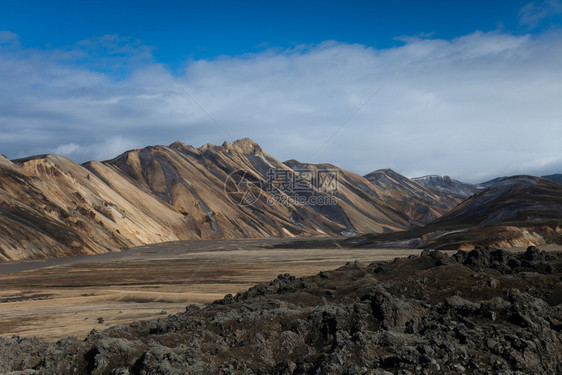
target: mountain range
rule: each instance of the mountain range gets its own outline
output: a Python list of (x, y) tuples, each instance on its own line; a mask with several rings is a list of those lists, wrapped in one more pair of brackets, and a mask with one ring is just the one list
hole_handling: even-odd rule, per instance
[[(247, 138), (218, 146), (208, 144), (198, 148), (176, 142), (168, 146), (154, 146), (128, 151), (111, 160), (102, 162), (92, 161), (80, 165), (62, 156), (50, 154), (12, 160), (0, 155), (0, 261), (102, 253), (145, 244), (192, 239), (263, 238), (267, 237), (326, 236), (405, 233), (462, 221), (481, 201), (474, 198), (489, 191), (491, 186), (464, 184), (448, 177), (432, 176), (410, 179), (390, 169), (377, 170), (364, 176), (327, 164), (308, 164), (293, 160), (280, 162)], [(561, 196), (556, 188), (561, 186), (549, 181), (545, 189), (556, 198)], [(554, 217), (558, 217), (558, 206), (552, 206)], [(466, 219), (471, 226), (482, 224)], [(546, 184), (538, 180), (536, 189)]]
[(439, 194), (445, 194), (457, 197), (463, 200), (475, 194), (479, 191), (485, 189), (485, 186), (478, 184), (469, 184), (454, 179), (448, 176), (429, 175), (427, 176), (412, 178), (412, 180)]
[[(475, 184), (465, 183), (454, 179), (448, 176), (432, 175), (425, 176), (412, 178), (412, 180), (439, 194), (446, 194), (461, 198), (463, 200), (509, 177), (501, 177)], [(542, 178), (561, 184), (562, 184), (562, 174), (554, 174), (550, 175), (542, 176)]]
[(448, 249), (471, 249), (477, 246), (506, 247), (518, 247), (542, 245), (550, 243), (562, 243), (562, 185), (546, 179), (532, 176), (514, 176), (501, 179), (479, 193), (470, 197), (441, 217), (423, 227), (385, 235), (368, 234), (358, 241), (359, 246), (376, 247), (402, 247)]

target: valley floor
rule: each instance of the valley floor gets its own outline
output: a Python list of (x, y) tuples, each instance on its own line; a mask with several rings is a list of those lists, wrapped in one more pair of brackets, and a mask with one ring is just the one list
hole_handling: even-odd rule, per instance
[(186, 305), (211, 303), (229, 293), (235, 294), (256, 284), (272, 280), (279, 274), (288, 273), (297, 276), (312, 275), (322, 271), (334, 269), (350, 261), (356, 260), (367, 263), (420, 253), (417, 249), (347, 249), (323, 239), (253, 239), (224, 241), (186, 241), (139, 247), (128, 251), (84, 257), (61, 258), (36, 261), (0, 263), (0, 335), (7, 337), (14, 335), (25, 337), (34, 336), (49, 340), (57, 340), (70, 335), (83, 338), (93, 329), (103, 329), (109, 326), (127, 324), (133, 321), (157, 318), (185, 310)]

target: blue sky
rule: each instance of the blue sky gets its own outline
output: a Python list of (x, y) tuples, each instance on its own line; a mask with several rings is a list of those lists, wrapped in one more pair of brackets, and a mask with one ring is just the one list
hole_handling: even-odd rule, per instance
[(0, 23), (3, 29), (17, 33), (26, 47), (50, 49), (68, 47), (78, 41), (109, 34), (131, 37), (153, 48), (154, 57), (157, 61), (172, 65), (181, 64), (189, 59), (212, 59), (222, 55), (235, 55), (262, 51), (270, 47), (287, 48), (303, 44), (316, 44), (328, 40), (361, 44), (378, 48), (392, 47), (400, 44), (399, 37), (426, 34), (438, 38), (449, 39), (479, 30), (486, 31), (498, 30), (521, 34), (531, 31), (535, 33), (560, 24), (561, 14), (552, 14), (531, 26), (520, 21), (520, 11), (530, 1), (481, 1), (329, 1), (175, 1), (161, 2), (141, 0), (131, 1), (22, 1), (3, 2)]
[[(111, 158), (128, 148), (170, 143), (177, 139), (195, 146), (250, 136), (276, 158), (316, 162), (329, 162), (363, 174), (378, 168), (390, 167), (411, 177), (435, 172), (474, 182), (506, 173), (562, 173), (561, 132), (562, 1), (556, 0), (538, 1), (231, 1), (181, 2), (127, 1), (108, 2), (90, 1), (13, 1), (0, 3), (0, 152), (11, 158), (54, 151), (80, 161)], [(361, 106), (361, 110), (323, 149), (317, 149)], [(216, 124), (176, 85), (177, 81), (216, 119)], [(368, 99), (392, 75), (391, 81), (366, 103)], [(162, 65), (172, 72), (176, 83), (162, 70)]]

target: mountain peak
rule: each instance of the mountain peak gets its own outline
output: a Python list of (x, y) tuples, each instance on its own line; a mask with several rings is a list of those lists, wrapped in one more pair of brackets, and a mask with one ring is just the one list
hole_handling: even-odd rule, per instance
[(284, 164), (294, 169), (301, 168), (304, 164), (299, 161), (295, 159), (291, 159), (284, 161)]
[(12, 169), (16, 167), (5, 155), (0, 155), (0, 167), (8, 168)]
[(60, 163), (72, 163), (72, 160), (65, 156), (56, 154), (42, 154), (12, 160), (11, 162), (14, 164), (22, 165), (28, 162), (33, 161), (41, 161), (55, 163), (55, 164)]
[(178, 149), (188, 148), (190, 146), (188, 146), (184, 143), (178, 140), (177, 140), (168, 146), (169, 148)]
[(369, 173), (363, 177), (372, 176), (376, 174), (395, 175), (397, 174), (397, 172), (390, 168), (381, 168), (383, 169), (378, 169)]
[(420, 177), (412, 178), (412, 180), (435, 192), (447, 194), (464, 199), (465, 199), (473, 195), (478, 191), (478, 187), (475, 185), (464, 183), (454, 179), (446, 175), (428, 175)]
[(233, 142), (229, 144), (225, 142), (226, 143), (222, 145), (228, 149), (231, 149), (244, 152), (247, 153), (252, 153), (257, 151), (261, 151), (261, 147), (251, 139), (246, 137), (247, 138), (240, 139)]
[(418, 181), (418, 180), (422, 181), (437, 180), (450, 181), (455, 180), (450, 177), (451, 176), (445, 175), (439, 175), (434, 174), (430, 175), (427, 175), (419, 177), (415, 177), (411, 179), (415, 180)]
[(246, 154), (251, 154), (262, 151), (261, 147), (255, 142), (249, 138), (244, 138), (231, 142), (232, 143), (225, 142), (220, 146), (208, 143), (198, 148), (198, 150), (202, 152), (211, 151), (231, 151), (238, 152)]

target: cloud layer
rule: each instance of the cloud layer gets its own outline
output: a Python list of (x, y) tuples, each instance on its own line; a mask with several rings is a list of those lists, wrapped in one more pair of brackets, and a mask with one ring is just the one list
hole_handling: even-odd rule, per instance
[(519, 16), (520, 24), (526, 26), (530, 28), (534, 28), (538, 26), (543, 20), (556, 15), (562, 14), (562, 1), (558, 0), (545, 0), (539, 3), (533, 2), (526, 4), (520, 11)]
[[(174, 77), (216, 121), (211, 120), (178, 86), (152, 57), (150, 48), (137, 41), (111, 35), (84, 41), (63, 50), (26, 49), (16, 34), (0, 31), (0, 152), (11, 158), (50, 152), (67, 155), (77, 161), (112, 158), (126, 149), (155, 144), (168, 144), (177, 139), (192, 145), (250, 137), (274, 156), (282, 160), (293, 158), (309, 162), (328, 162), (363, 174), (379, 168), (390, 167), (409, 176), (433, 173), (446, 174), (468, 181), (478, 181), (501, 175), (562, 173), (562, 106), (560, 102), (562, 95), (562, 34), (553, 32), (536, 35), (517, 36), (498, 32), (477, 32), (450, 40), (416, 38), (402, 38), (402, 47), (380, 49), (331, 41), (284, 50), (271, 49), (262, 53), (239, 56), (226, 56), (210, 61), (188, 61)], [(363, 104), (356, 116), (323, 148), (318, 148)], [(366, 100), (405, 62), (405, 67), (366, 104)]]

